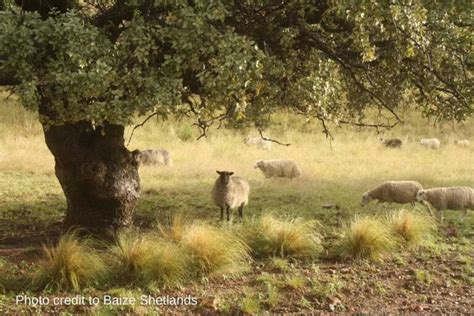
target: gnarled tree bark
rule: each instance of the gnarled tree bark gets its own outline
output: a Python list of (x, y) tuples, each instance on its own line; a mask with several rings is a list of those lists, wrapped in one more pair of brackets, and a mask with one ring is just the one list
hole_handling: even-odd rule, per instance
[(67, 200), (67, 211), (65, 221), (65, 227), (82, 227), (97, 231), (115, 230), (131, 224), (133, 210), (139, 198), (140, 185), (138, 171), (138, 152), (129, 152), (124, 144), (124, 126), (108, 124), (104, 126), (94, 128), (90, 122), (80, 122), (58, 126), (44, 127), (44, 133), (47, 146), (55, 158), (55, 171)]

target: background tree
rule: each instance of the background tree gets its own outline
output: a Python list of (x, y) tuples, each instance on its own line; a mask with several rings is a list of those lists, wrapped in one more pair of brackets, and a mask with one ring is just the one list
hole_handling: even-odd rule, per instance
[[(286, 109), (321, 121), (325, 134), (331, 136), (326, 123), (389, 126), (401, 121), (398, 110), (403, 104), (416, 103), (418, 111), (437, 118), (461, 121), (472, 115), (472, 53), (470, 43), (472, 28), (467, 1), (438, 2), (418, 0), (394, 1), (311, 1), (307, 0), (201, 1), (106, 0), (98, 1), (65, 1), (3, 0), (0, 15), (0, 84), (11, 86), (25, 107), (38, 112), (48, 147), (55, 158), (56, 174), (67, 199), (66, 225), (99, 229), (116, 228), (130, 224), (133, 209), (139, 197), (139, 181), (136, 152), (129, 152), (124, 143), (124, 127), (138, 115), (150, 114), (165, 119), (171, 115), (192, 115), (203, 136), (215, 121), (238, 128), (252, 123), (261, 131), (271, 123), (271, 113)], [(379, 121), (367, 122), (365, 116), (368, 108), (379, 108)]]

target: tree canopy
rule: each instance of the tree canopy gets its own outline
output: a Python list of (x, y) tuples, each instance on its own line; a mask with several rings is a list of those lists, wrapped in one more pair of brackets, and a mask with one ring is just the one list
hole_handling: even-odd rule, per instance
[[(473, 78), (472, 25), (470, 1), (403, 0), (398, 1), (348, 0), (256, 0), (172, 1), (158, 0), (14, 1), (3, 0), (0, 13), (0, 83), (13, 86), (25, 107), (39, 111), (42, 124), (46, 126), (85, 121), (101, 126), (104, 122), (123, 125), (130, 123), (136, 115), (151, 113), (165, 118), (173, 113), (193, 116), (204, 134), (213, 122), (222, 121), (234, 126), (253, 124), (260, 129), (268, 126), (271, 114), (283, 108), (320, 120), (325, 127), (327, 122), (342, 124), (392, 124), (400, 120), (398, 109), (407, 104), (413, 105), (426, 115), (442, 119), (462, 121), (472, 115)], [(379, 122), (366, 122), (365, 113), (368, 108), (380, 108)]]

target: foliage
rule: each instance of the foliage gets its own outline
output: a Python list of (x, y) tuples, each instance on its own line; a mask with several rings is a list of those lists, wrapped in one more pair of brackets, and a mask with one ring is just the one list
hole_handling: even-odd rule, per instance
[(79, 240), (76, 232), (69, 232), (61, 236), (56, 246), (43, 246), (43, 257), (39, 263), (39, 267), (33, 277), (33, 286), (40, 288), (48, 288), (62, 290), (71, 289), (76, 291), (100, 281), (105, 275), (107, 271), (106, 265), (100, 256), (93, 247), (91, 239), (87, 239)]
[(336, 246), (336, 252), (341, 258), (348, 259), (377, 259), (384, 255), (393, 248), (396, 244), (395, 238), (391, 234), (389, 230), (384, 223), (377, 219), (368, 217), (357, 217), (352, 220), (349, 226), (343, 231), (341, 239)]
[(250, 223), (245, 223), (242, 228), (242, 234), (245, 241), (252, 249), (253, 253), (257, 256), (274, 256), (302, 258), (313, 258), (317, 256), (322, 249), (319, 236), (316, 230), (317, 222), (300, 218), (285, 220), (278, 219), (271, 215), (265, 215), (257, 219), (253, 219)]
[(389, 219), (389, 224), (394, 234), (400, 237), (405, 244), (409, 247), (415, 247), (430, 241), (434, 230), (436, 226), (434, 221), (430, 216), (407, 211), (408, 210), (402, 209), (391, 213)]
[(154, 111), (163, 119), (174, 113), (194, 116), (199, 127), (205, 130), (215, 121), (226, 120), (234, 127), (252, 121), (258, 128), (267, 126), (272, 114), (284, 105), (298, 113), (324, 121), (357, 123), (364, 120), (366, 108), (374, 106), (389, 113), (395, 121), (400, 119), (396, 112), (398, 107), (414, 102), (424, 114), (461, 121), (472, 114), (472, 78), (468, 73), (472, 67), (472, 53), (470, 46), (469, 4), (463, 1), (439, 2), (419, 0), (408, 3), (361, 0), (355, 11), (352, 0), (315, 2), (310, 0), (236, 2), (206, 1), (183, 2), (147, 1), (83, 2), (73, 0), (59, 3), (53, 1), (21, 3), (23, 12), (18, 7), (0, 12), (0, 80), (10, 73), (24, 106), (40, 110), (43, 124), (63, 124), (85, 120), (100, 126), (103, 122), (127, 124), (134, 115)]

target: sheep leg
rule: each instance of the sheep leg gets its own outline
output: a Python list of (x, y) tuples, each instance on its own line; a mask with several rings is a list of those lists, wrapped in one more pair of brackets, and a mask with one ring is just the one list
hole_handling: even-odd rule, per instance
[(221, 210), (220, 215), (220, 220), (223, 221), (224, 219), (224, 208), (222, 207), (220, 207), (220, 212)]
[(226, 206), (226, 209), (227, 221), (230, 221), (230, 207), (228, 206)]
[(239, 207), (238, 209), (240, 218), (242, 221), (243, 217), (243, 212), (244, 204), (242, 203)]
[(431, 216), (435, 217), (434, 213), (433, 212), (431, 207), (428, 202), (424, 201), (423, 202), (422, 204), (426, 206)]
[(467, 216), (468, 210), (467, 208), (466, 208), (462, 210), (463, 212), (463, 214), (462, 219), (463, 219)]
[(440, 221), (443, 222), (444, 219), (443, 210), (439, 210), (438, 212), (438, 216)]

